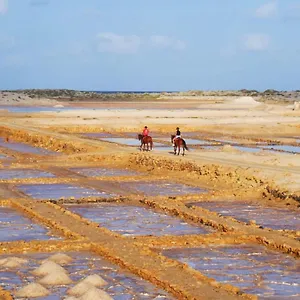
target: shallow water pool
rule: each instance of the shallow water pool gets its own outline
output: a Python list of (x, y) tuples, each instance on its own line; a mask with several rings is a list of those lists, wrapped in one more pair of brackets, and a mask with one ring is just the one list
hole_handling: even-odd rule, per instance
[(6, 142), (4, 142), (4, 138), (0, 137), (0, 147), (2, 147), (15, 151), (24, 153), (37, 154), (44, 155), (59, 154), (55, 152), (41, 148), (34, 147), (26, 144), (12, 141)]
[(300, 230), (300, 222), (299, 213), (295, 211), (287, 210), (289, 209), (277, 208), (265, 207), (253, 204), (242, 202), (227, 202), (211, 201), (213, 202), (208, 202), (192, 203), (188, 205), (198, 206), (210, 210), (217, 212), (224, 216), (230, 216), (235, 218), (240, 221), (244, 222), (248, 222), (251, 220), (255, 220), (257, 224), (268, 228), (277, 229)]
[(116, 196), (116, 195), (108, 193), (104, 191), (100, 191), (90, 188), (86, 188), (74, 185), (66, 184), (21, 184), (16, 187), (22, 192), (35, 199), (49, 199), (58, 200), (61, 198), (69, 198), (73, 197), (76, 199), (87, 197), (95, 197), (108, 198)]
[(191, 225), (177, 218), (161, 213), (156, 212), (151, 209), (142, 207), (125, 205), (100, 203), (102, 204), (68, 205), (63, 206), (71, 211), (99, 224), (99, 226), (108, 228), (110, 230), (115, 231), (121, 234), (130, 236), (145, 235), (153, 235), (157, 236), (166, 235), (205, 234), (213, 231), (209, 228), (211, 227)]
[(169, 257), (180, 261), (199, 271), (205, 275), (221, 282), (230, 284), (238, 287), (246, 293), (258, 295), (260, 299), (299, 299), (300, 295), (300, 277), (299, 275), (300, 261), (290, 256), (284, 254), (269, 250), (259, 245), (231, 245), (229, 246), (209, 246), (190, 249), (172, 249), (164, 251), (163, 254)]
[(120, 185), (124, 188), (128, 188), (144, 194), (148, 196), (181, 196), (191, 194), (197, 194), (206, 192), (206, 190), (201, 188), (195, 187), (177, 183), (172, 183), (164, 181), (156, 181), (148, 182), (136, 181), (134, 182), (120, 182)]
[(51, 173), (47, 172), (38, 170), (22, 169), (11, 169), (7, 170), (3, 169), (0, 169), (0, 180), (17, 179), (21, 179), (40, 178), (45, 178), (56, 177)]
[(300, 146), (283, 145), (267, 145), (269, 146), (265, 146), (262, 148), (274, 150), (278, 150), (288, 152), (296, 153), (300, 153)]
[(53, 236), (47, 228), (41, 226), (36, 224), (28, 218), (24, 217), (19, 213), (11, 208), (0, 206), (0, 241), (10, 241), (23, 240), (27, 241), (36, 240), (42, 240), (59, 239)]
[(105, 177), (124, 176), (130, 176), (139, 175), (139, 173), (132, 171), (124, 169), (117, 169), (99, 168), (71, 168), (70, 170), (84, 176), (89, 177)]

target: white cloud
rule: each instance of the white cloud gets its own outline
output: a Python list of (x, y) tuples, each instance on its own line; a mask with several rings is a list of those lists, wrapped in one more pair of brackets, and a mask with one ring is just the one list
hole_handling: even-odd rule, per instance
[(267, 49), (270, 43), (270, 38), (268, 35), (259, 33), (257, 34), (249, 34), (244, 37), (244, 46), (246, 50), (255, 51), (262, 51)]
[(150, 42), (153, 46), (161, 48), (171, 48), (177, 50), (183, 50), (186, 48), (186, 44), (183, 41), (166, 36), (160, 35), (154, 35), (150, 37)]
[(5, 14), (7, 12), (8, 6), (8, 0), (0, 0), (0, 15), (3, 14)]
[(264, 4), (257, 9), (255, 13), (256, 17), (261, 18), (268, 18), (273, 16), (276, 15), (278, 8), (277, 2), (276, 1), (272, 1)]
[(99, 52), (108, 52), (122, 54), (131, 54), (136, 53), (139, 49), (141, 44), (141, 40), (139, 36), (133, 35), (124, 36), (115, 34), (113, 33), (107, 32), (105, 33), (101, 33), (97, 35), (98, 43), (97, 48)]

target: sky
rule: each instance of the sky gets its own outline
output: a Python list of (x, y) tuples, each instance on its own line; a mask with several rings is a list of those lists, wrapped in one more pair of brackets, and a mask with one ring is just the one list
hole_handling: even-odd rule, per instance
[(270, 88), (280, 90), (300, 90), (300, 0), (131, 0), (0, 0), (0, 89), (51, 88), (63, 88), (83, 90), (120, 91), (165, 91), (249, 89), (264, 90)]

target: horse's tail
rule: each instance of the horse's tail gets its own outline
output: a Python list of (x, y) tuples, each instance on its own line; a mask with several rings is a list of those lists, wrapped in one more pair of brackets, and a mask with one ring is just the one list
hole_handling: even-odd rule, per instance
[(189, 150), (186, 144), (185, 140), (182, 139), (184, 148), (185, 150)]

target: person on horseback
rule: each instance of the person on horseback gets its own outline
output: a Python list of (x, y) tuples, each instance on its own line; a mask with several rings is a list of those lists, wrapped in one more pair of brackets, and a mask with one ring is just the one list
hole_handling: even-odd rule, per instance
[(142, 132), (143, 137), (145, 137), (149, 135), (149, 128), (148, 130), (147, 126), (145, 126)]
[(177, 127), (176, 130), (176, 134), (173, 140), (173, 148), (175, 145), (175, 141), (177, 138), (181, 138), (181, 133), (179, 127)]

